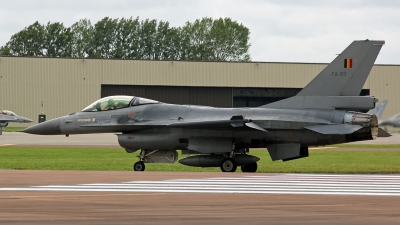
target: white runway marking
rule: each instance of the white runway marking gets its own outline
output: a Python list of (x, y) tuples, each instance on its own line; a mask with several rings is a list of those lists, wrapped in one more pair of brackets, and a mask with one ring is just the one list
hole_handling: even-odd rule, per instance
[(12, 146), (16, 144), (0, 144), (0, 147), (5, 146)]
[(117, 183), (103, 183), (68, 185), (55, 185), (9, 188), (0, 188), (0, 191), (66, 191), (89, 192), (152, 192), (175, 193), (235, 193), (258, 194), (296, 194), (341, 195), (380, 196), (400, 196), (400, 175), (334, 175), (302, 174), (279, 174), (281, 175), (248, 176), (224, 178), (188, 179), (167, 180), (159, 181), (137, 181)]

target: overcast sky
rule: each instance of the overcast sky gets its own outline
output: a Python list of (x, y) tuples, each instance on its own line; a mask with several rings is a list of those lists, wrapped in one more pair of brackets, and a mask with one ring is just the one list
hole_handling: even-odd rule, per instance
[(285, 0), (254, 0), (250, 1), (230, 0), (72, 0), (65, 1), (44, 0), (0, 0), (0, 46), (5, 45), (10, 39), (12, 35), (37, 21), (43, 24), (49, 22), (62, 22), (65, 26), (69, 26), (81, 19), (88, 18), (93, 24), (105, 17), (118, 18), (139, 17), (140, 20), (149, 19), (168, 21), (171, 26), (177, 27), (182, 26), (188, 21), (192, 22), (197, 19), (205, 17), (220, 18), (228, 17), (244, 25), (250, 29), (250, 54), (253, 61), (276, 62), (319, 62), (328, 63), (354, 40), (374, 39), (386, 41), (376, 62), (380, 64), (400, 64), (400, 1), (394, 0)]

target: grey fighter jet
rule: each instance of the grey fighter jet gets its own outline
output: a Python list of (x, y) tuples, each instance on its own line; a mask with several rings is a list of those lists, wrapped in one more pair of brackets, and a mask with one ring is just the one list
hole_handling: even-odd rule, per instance
[(4, 110), (0, 111), (0, 135), (2, 135), (2, 127), (7, 127), (9, 122), (13, 122), (26, 123), (31, 122), (33, 121), (29, 119), (24, 117), (19, 116), (11, 111), (7, 110)]
[(393, 116), (386, 120), (382, 121), (379, 122), (379, 126), (385, 126), (400, 127), (400, 113)]
[(388, 100), (383, 100), (373, 109), (367, 112), (367, 113), (376, 115), (378, 120), (378, 125), (381, 126), (385, 126), (400, 127), (400, 114), (396, 114), (396, 115), (386, 120), (382, 120), (382, 116), (387, 104), (388, 104)]
[(168, 104), (144, 98), (131, 96), (110, 96), (96, 101), (81, 111), (29, 127), (22, 132), (43, 135), (59, 135), (116, 132), (120, 146), (130, 153), (140, 150), (139, 161), (134, 164), (134, 171), (145, 171), (145, 163), (173, 163), (178, 159), (177, 149), (183, 153), (192, 155), (180, 160), (180, 164), (202, 167), (220, 167), (223, 172), (234, 172), (240, 165), (242, 172), (256, 172), (258, 157), (250, 155), (249, 149), (266, 148), (272, 159), (285, 161), (308, 157), (308, 147), (375, 139), (378, 135), (378, 123), (376, 115), (364, 113), (374, 108), (377, 101), (373, 96), (358, 96), (385, 41), (354, 41), (308, 84), (296, 96), (256, 108), (217, 108), (204, 106)]
[(384, 111), (388, 103), (388, 100), (386, 99), (379, 102), (379, 103), (374, 109), (370, 110), (366, 113), (371, 114), (372, 114), (376, 115), (379, 122), (379, 126), (380, 125), (380, 121), (381, 122)]

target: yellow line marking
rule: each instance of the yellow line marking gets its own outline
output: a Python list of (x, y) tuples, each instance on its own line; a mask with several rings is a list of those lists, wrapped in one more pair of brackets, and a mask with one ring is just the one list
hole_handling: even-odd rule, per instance
[(333, 149), (338, 147), (316, 147), (314, 148), (309, 148), (313, 150), (326, 149)]
[(1, 144), (0, 147), (5, 146), (11, 146), (16, 144)]
[(137, 193), (131, 194), (128, 193), (124, 194), (107, 194), (99, 195), (101, 194), (91, 195), (79, 195), (81, 194), (73, 195), (61, 195), (63, 194), (55, 195), (47, 195), (39, 196), (41, 195), (35, 196), (37, 195), (27, 196), (1, 196), (0, 194), (0, 198), (49, 198), (58, 197), (56, 198), (65, 197), (95, 197), (114, 196), (150, 196), (163, 195), (166, 193), (150, 193), (146, 194), (142, 193)]

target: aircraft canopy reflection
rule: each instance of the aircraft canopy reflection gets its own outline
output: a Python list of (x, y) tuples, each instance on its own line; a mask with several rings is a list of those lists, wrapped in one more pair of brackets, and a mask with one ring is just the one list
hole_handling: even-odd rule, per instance
[(102, 98), (94, 102), (82, 110), (84, 112), (92, 112), (105, 111), (119, 109), (135, 106), (139, 105), (152, 104), (156, 104), (160, 103), (160, 102), (153, 100), (139, 97), (131, 96), (120, 95), (116, 96), (110, 96)]

